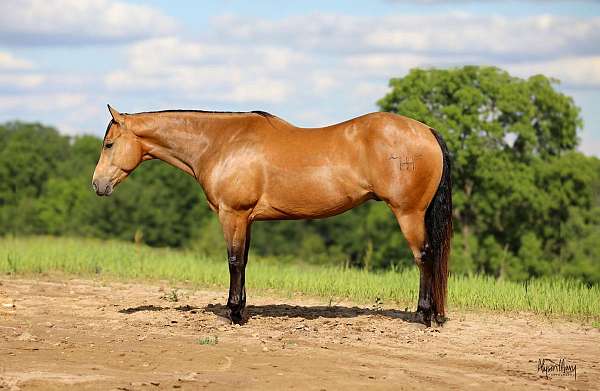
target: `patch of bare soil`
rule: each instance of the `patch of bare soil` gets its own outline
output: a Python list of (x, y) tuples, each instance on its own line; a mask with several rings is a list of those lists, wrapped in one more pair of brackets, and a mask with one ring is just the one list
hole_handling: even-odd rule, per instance
[[(229, 325), (224, 318), (225, 291), (191, 290), (172, 292), (167, 283), (153, 285), (110, 283), (82, 280), (44, 281), (0, 278), (0, 389), (19, 390), (50, 390), (59, 389), (94, 390), (213, 389), (217, 390), (250, 389), (348, 390), (353, 389), (508, 389), (600, 389), (600, 331), (572, 322), (551, 320), (526, 314), (450, 313), (450, 320), (444, 327), (428, 329), (410, 321), (411, 313), (390, 309), (358, 307), (351, 303), (342, 303), (332, 307), (322, 301), (302, 298), (288, 299), (250, 295), (249, 320), (244, 326)], [(550, 370), (548, 378), (538, 371), (538, 359), (567, 360)], [(576, 379), (565, 365), (576, 365)]]

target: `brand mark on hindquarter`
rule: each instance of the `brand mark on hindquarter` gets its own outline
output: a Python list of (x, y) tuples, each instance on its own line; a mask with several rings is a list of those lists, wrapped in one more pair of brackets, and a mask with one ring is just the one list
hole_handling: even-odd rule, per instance
[(401, 170), (405, 170), (414, 171), (415, 169), (415, 163), (418, 156), (400, 155), (391, 155), (389, 160), (394, 160), (398, 161), (400, 169)]

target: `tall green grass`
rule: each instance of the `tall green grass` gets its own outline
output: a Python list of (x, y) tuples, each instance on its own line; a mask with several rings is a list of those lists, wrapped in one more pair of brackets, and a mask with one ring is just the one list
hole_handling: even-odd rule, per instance
[[(190, 252), (165, 249), (156, 249), (125, 242), (46, 237), (14, 238), (0, 238), (0, 273), (13, 275), (44, 273), (56, 271), (84, 277), (103, 276), (110, 278), (142, 280), (166, 279), (175, 282), (184, 282), (206, 287), (226, 287), (229, 281), (227, 264), (224, 256), (218, 260), (200, 256)], [(418, 271), (414, 268), (399, 272), (368, 273), (360, 270), (278, 262), (273, 259), (251, 258), (247, 271), (247, 285), (250, 290), (273, 290), (285, 294), (300, 293), (328, 298), (340, 299), (344, 298), (364, 303), (372, 303), (378, 298), (388, 304), (413, 307), (416, 301), (418, 290)], [(527, 311), (539, 314), (564, 316), (593, 319), (600, 319), (600, 287), (594, 286), (590, 288), (579, 282), (560, 278), (532, 280), (527, 284), (496, 280), (486, 276), (452, 276), (449, 282), (449, 309), (478, 309), (500, 311)]]

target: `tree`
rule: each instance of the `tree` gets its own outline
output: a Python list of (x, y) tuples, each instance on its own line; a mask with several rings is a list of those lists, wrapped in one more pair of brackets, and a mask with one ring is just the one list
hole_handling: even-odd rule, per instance
[(0, 126), (0, 224), (3, 232), (22, 233), (42, 233), (43, 229), (37, 215), (36, 206), (36, 199), (42, 195), (48, 178), (56, 174), (57, 167), (61, 161), (69, 152), (68, 138), (60, 135), (54, 128), (44, 126), (36, 123), (28, 124), (17, 122), (11, 122)]

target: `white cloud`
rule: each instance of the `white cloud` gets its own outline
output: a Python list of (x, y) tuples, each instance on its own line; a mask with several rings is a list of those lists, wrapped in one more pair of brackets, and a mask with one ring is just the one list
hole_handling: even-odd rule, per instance
[(31, 89), (35, 88), (39, 86), (44, 82), (45, 78), (42, 74), (4, 74), (0, 73), (0, 90), (11, 89)]
[(305, 62), (306, 58), (304, 54), (295, 52), (289, 48), (280, 46), (243, 45), (214, 43), (209, 44), (198, 41), (183, 40), (177, 37), (165, 37), (145, 41), (134, 44), (127, 49), (127, 54), (130, 64), (138, 70), (148, 72), (163, 71), (163, 66), (195, 66), (200, 65), (204, 66), (241, 65), (245, 63), (250, 65), (259, 64), (264, 67), (265, 72), (281, 70)]
[(223, 96), (224, 99), (231, 100), (235, 102), (264, 101), (277, 102), (282, 102), (289, 96), (290, 90), (289, 85), (282, 81), (265, 78), (258, 78), (260, 79), (244, 81), (233, 86), (230, 92), (226, 92)]
[(290, 70), (306, 63), (305, 56), (282, 47), (267, 46), (250, 47), (235, 45), (211, 45), (172, 37), (149, 40), (135, 44), (127, 49), (128, 65), (123, 69), (116, 70), (106, 75), (105, 82), (108, 88), (115, 91), (144, 91), (158, 90), (182, 93), (189, 97), (238, 102), (254, 101), (279, 102), (286, 98), (291, 92), (291, 85), (283, 80)]
[(68, 71), (49, 71), (26, 59), (20, 58), (8, 52), (0, 52), (0, 94), (14, 93), (38, 94), (46, 94), (54, 92), (68, 93), (88, 89), (98, 84), (95, 77), (89, 73)]
[(153, 7), (113, 0), (3, 0), (0, 4), (0, 37), (5, 44), (18, 45), (73, 44), (124, 42), (150, 37), (160, 36), (175, 31), (176, 25), (174, 20)]
[(379, 17), (361, 17), (345, 15), (310, 15), (294, 16), (278, 20), (255, 19), (244, 16), (227, 16), (214, 19), (213, 24), (219, 36), (233, 41), (258, 42), (265, 44), (279, 44), (307, 50), (316, 50), (339, 53), (359, 53), (384, 52), (475, 55), (485, 55), (491, 58), (548, 58), (565, 55), (600, 54), (600, 17), (579, 18), (548, 15), (538, 15), (522, 17), (496, 16), (484, 16), (456, 12), (448, 14), (394, 15)]
[(33, 63), (24, 59), (16, 57), (12, 54), (7, 52), (0, 52), (0, 91), (7, 91), (30, 90), (38, 87), (44, 82), (45, 78), (42, 74), (30, 71), (35, 68)]
[(388, 74), (391, 72), (404, 73), (415, 67), (431, 65), (435, 63), (432, 58), (424, 55), (407, 54), (375, 53), (352, 55), (345, 58), (346, 65), (359, 71), (365, 73), (372, 73), (379, 74), (383, 73)]
[(547, 61), (527, 63), (507, 64), (504, 68), (517, 75), (526, 77), (535, 74), (541, 74), (559, 79), (565, 85), (587, 88), (600, 88), (600, 56), (590, 56), (588, 57), (570, 57)]
[(536, 74), (540, 74), (560, 80), (563, 85), (581, 88), (600, 88), (600, 56), (564, 57), (550, 60), (536, 61), (526, 61), (495, 63), (484, 56), (470, 58), (466, 56), (459, 57), (450, 55), (446, 56), (426, 55), (378, 53), (373, 54), (355, 55), (347, 57), (345, 61), (347, 65), (365, 74), (378, 75), (401, 76), (413, 68), (449, 67), (473, 64), (494, 65), (506, 70), (516, 76), (527, 78)]
[(4, 52), (0, 52), (0, 71), (13, 70), (28, 70), (33, 68), (33, 64), (29, 61), (24, 59), (18, 58), (14, 56), (10, 53)]
[(313, 87), (313, 90), (318, 94), (326, 93), (340, 86), (340, 82), (333, 72), (321, 71), (317, 71), (310, 74), (309, 80)]
[(33, 94), (11, 95), (0, 95), (0, 113), (9, 113), (17, 109), (21, 111), (46, 112), (58, 110), (71, 109), (81, 106), (86, 100), (85, 94), (69, 93), (48, 93), (46, 94)]
[(217, 32), (209, 39), (200, 41), (171, 37), (151, 39), (133, 44), (127, 50), (127, 65), (106, 75), (105, 84), (110, 92), (127, 94), (154, 93), (171, 102), (184, 99), (190, 102), (220, 102), (224, 104), (282, 103), (288, 101), (293, 105), (302, 105), (301, 112), (311, 112), (310, 106), (328, 106), (333, 103), (357, 110), (374, 110), (374, 102), (385, 94), (389, 78), (402, 76), (414, 67), (444, 67), (471, 64), (495, 64), (523, 77), (538, 73), (560, 78), (567, 86), (598, 86), (600, 46), (594, 43), (597, 36), (600, 42), (600, 18), (570, 18), (544, 15), (516, 18), (497, 16), (482, 17), (463, 13), (453, 13), (448, 15), (391, 15), (383, 17), (358, 17), (343, 15), (303, 15), (277, 20), (231, 16), (224, 16), (213, 20)]
[(353, 88), (352, 93), (357, 97), (363, 100), (366, 100), (373, 103), (378, 99), (384, 96), (388, 91), (388, 86), (384, 84), (371, 82), (360, 82)]

